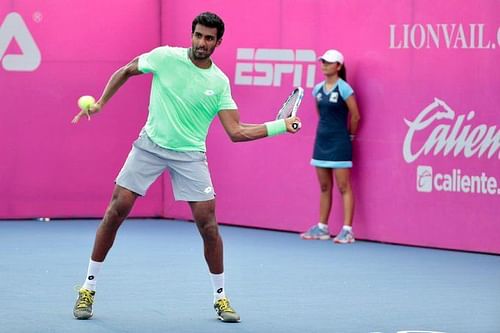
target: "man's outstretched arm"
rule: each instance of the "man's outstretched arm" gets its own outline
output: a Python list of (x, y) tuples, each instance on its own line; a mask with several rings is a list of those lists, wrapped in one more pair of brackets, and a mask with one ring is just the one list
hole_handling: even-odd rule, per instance
[[(221, 122), (225, 130), (233, 142), (251, 141), (269, 136), (269, 123), (259, 124), (246, 124), (240, 122), (240, 116), (238, 110), (221, 110), (218, 114)], [(292, 127), (292, 123), (300, 122), (300, 119), (296, 117), (291, 117), (284, 120), (279, 120), (284, 122), (284, 128), (286, 132), (295, 133), (299, 130)]]
[(100, 111), (104, 106), (119, 89), (128, 79), (130, 77), (136, 75), (143, 74), (138, 68), (138, 57), (136, 57), (126, 65), (120, 68), (115, 72), (113, 74), (107, 83), (101, 96), (95, 104), (88, 110), (83, 110), (80, 112), (73, 118), (72, 123), (77, 123), (82, 116), (89, 116)]

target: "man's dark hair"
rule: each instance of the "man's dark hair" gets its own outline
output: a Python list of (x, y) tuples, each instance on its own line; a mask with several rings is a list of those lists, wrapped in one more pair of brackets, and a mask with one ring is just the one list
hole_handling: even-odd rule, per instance
[(221, 39), (224, 33), (225, 27), (224, 28), (224, 23), (221, 18), (217, 15), (213, 13), (209, 12), (204, 12), (195, 17), (195, 18), (192, 23), (192, 33), (194, 33), (196, 25), (199, 24), (209, 28), (216, 28), (217, 30), (217, 40)]

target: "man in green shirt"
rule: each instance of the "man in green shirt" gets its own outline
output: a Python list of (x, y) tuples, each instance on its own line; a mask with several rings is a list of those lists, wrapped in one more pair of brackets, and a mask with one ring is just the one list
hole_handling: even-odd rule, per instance
[(230, 305), (224, 289), (223, 245), (215, 215), (215, 196), (205, 155), (206, 147), (205, 142), (209, 125), (217, 114), (230, 139), (235, 142), (254, 140), (285, 132), (296, 133), (298, 129), (294, 129), (292, 123), (301, 121), (295, 117), (256, 125), (241, 123), (237, 107), (231, 96), (229, 79), (212, 61), (210, 56), (221, 43), (224, 32), (224, 23), (216, 14), (206, 12), (197, 16), (192, 23), (192, 47), (188, 49), (168, 46), (159, 47), (134, 59), (112, 75), (99, 100), (88, 110), (83, 110), (72, 120), (75, 124), (84, 116), (89, 116), (100, 111), (109, 100), (130, 77), (145, 73), (153, 73), (148, 119), (117, 178), (111, 201), (98, 228), (85, 282), (81, 289), (73, 311), (75, 318), (86, 319), (91, 317), (97, 277), (104, 260), (113, 243), (118, 229), (131, 210), (138, 196), (143, 196), (151, 184), (166, 170), (170, 172), (175, 199), (188, 202), (204, 244), (204, 254), (210, 272), (214, 293), (214, 307), (220, 320), (227, 322), (238, 322), (241, 318)]

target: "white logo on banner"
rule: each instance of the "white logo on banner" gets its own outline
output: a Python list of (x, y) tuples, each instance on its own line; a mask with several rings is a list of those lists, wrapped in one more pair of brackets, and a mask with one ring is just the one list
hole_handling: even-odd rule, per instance
[(494, 29), (490, 26), (481, 23), (463, 24), (450, 23), (434, 24), (424, 24), (419, 23), (415, 24), (393, 24), (389, 25), (390, 32), (389, 41), (389, 49), (427, 49), (431, 48), (462, 49), (489, 49), (493, 50), (500, 46), (500, 28), (496, 28), (496, 35)]
[[(409, 128), (403, 144), (403, 155), (406, 162), (411, 163), (418, 159), (421, 155), (436, 155), (441, 154), (445, 156), (451, 154), (455, 157), (462, 154), (465, 158), (478, 157), (495, 158), (500, 159), (500, 130), (497, 130), (497, 126), (489, 126), (482, 124), (475, 126), (468, 123), (475, 117), (475, 112), (471, 111), (464, 115), (457, 115), (448, 104), (436, 97), (433, 102), (423, 109), (417, 117), (412, 121), (404, 119)], [(480, 194), (499, 195), (500, 191), (499, 184), (495, 176), (489, 176), (484, 172), (473, 174), (466, 174), (459, 168), (454, 168), (445, 172), (437, 172), (436, 168), (426, 165), (418, 165), (416, 172), (416, 188), (418, 192), (432, 192), (433, 190), (447, 192), (476, 193)], [(413, 142), (418, 142), (420, 146), (413, 148)], [(423, 138), (417, 137), (419, 133), (424, 134)]]
[(237, 48), (237, 60), (235, 74), (235, 85), (271, 86), (279, 87), (282, 83), (282, 76), (289, 75), (293, 77), (293, 86), (302, 86), (304, 73), (305, 75), (305, 85), (312, 88), (314, 85), (316, 66), (316, 52), (312, 50), (274, 49)]
[[(33, 71), (38, 68), (41, 62), (41, 54), (33, 38), (21, 16), (17, 13), (14, 12), (7, 15), (0, 27), (0, 60), (1, 58), (3, 68), (8, 71)], [(16, 40), (22, 53), (23, 54), (5, 54), (6, 51), (11, 43), (14, 39)]]
[(493, 176), (488, 176), (485, 172), (481, 172), (481, 174), (472, 175), (464, 174), (461, 169), (453, 169), (447, 173), (433, 172), (432, 166), (418, 166), (416, 175), (417, 187), (417, 192), (432, 192), (434, 188), (436, 191), (451, 192), (471, 193), (495, 195), (500, 195), (500, 188), (497, 179)]
[(433, 171), (431, 166), (418, 166), (417, 169), (417, 191), (422, 192), (431, 192), (432, 190), (432, 177)]
[[(417, 117), (412, 121), (404, 119), (409, 128), (404, 140), (403, 149), (403, 155), (406, 162), (410, 163), (416, 160), (420, 155), (427, 155), (431, 153), (435, 156), (439, 154), (446, 156), (451, 153), (455, 157), (462, 153), (465, 158), (470, 158), (474, 156), (480, 157), (484, 156), (489, 159), (496, 157), (500, 160), (500, 130), (497, 130), (497, 126), (488, 126), (485, 124), (480, 124), (474, 127), (467, 123), (475, 117), (475, 112), (471, 111), (466, 115), (462, 115), (456, 116), (456, 113), (442, 100), (435, 98), (433, 102), (423, 109)], [(426, 140), (419, 139), (414, 141), (419, 142), (425, 142), (421, 147), (413, 148), (413, 141), (418, 134), (425, 130), (426, 134), (431, 126), (435, 126)], [(436, 125), (437, 120), (442, 122)]]

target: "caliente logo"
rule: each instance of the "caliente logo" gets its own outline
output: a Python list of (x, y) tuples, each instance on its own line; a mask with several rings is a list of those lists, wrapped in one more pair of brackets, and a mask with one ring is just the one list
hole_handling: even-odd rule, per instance
[[(403, 149), (403, 155), (406, 162), (411, 163), (418, 159), (422, 155), (427, 155), (432, 153), (434, 156), (440, 154), (444, 156), (451, 154), (455, 157), (461, 154), (466, 158), (470, 158), (475, 156), (479, 158), (484, 157), (488, 159), (496, 158), (500, 160), (500, 130), (498, 130), (496, 125), (490, 126), (483, 124), (475, 126), (469, 123), (475, 116), (475, 111), (470, 111), (466, 114), (458, 115), (446, 102), (434, 97), (434, 101), (427, 106), (416, 116), (414, 120), (403, 119), (409, 128), (404, 140)], [(432, 130), (427, 138), (418, 137), (418, 134), (427, 133)], [(423, 145), (415, 147), (414, 142), (424, 142)]]

